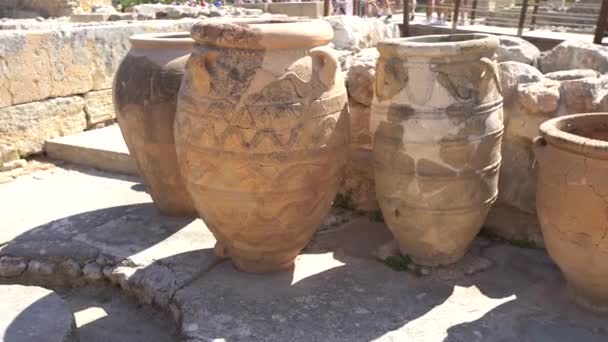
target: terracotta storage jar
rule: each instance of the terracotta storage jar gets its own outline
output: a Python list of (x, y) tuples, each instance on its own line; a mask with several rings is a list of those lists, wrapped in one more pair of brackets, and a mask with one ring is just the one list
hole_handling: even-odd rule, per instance
[(376, 193), (385, 221), (398, 241), (401, 252), (408, 255), (418, 264), (432, 266), (454, 263), (463, 257), (469, 245), (481, 228), (487, 214), (497, 195), (498, 174), (501, 158), (500, 152), (503, 127), (502, 98), (495, 57), (498, 41), (496, 37), (483, 34), (456, 34), (386, 40), (379, 44), (380, 57), (376, 68), (375, 90), (371, 119)]
[(308, 243), (326, 215), (337, 191), (346, 157), (348, 138), (347, 98), (342, 75), (334, 51), (325, 46), (332, 40), (333, 32), (329, 24), (321, 20), (275, 20), (246, 24), (201, 22), (192, 27), (191, 36), (196, 42), (195, 49), (188, 62), (179, 95), (175, 132), (179, 164), (198, 212), (218, 240), (217, 252), (231, 258), (236, 267), (245, 271), (259, 273), (278, 271), (292, 266), (297, 255)]
[(608, 312), (608, 141), (608, 113), (595, 113), (563, 116), (544, 122), (540, 127), (540, 137), (535, 140), (534, 148), (539, 167), (536, 201), (537, 213), (548, 253), (557, 264), (566, 278), (571, 294), (576, 302), (582, 306), (597, 312)]
[(114, 80), (113, 97), (117, 120), (131, 156), (135, 159), (139, 171), (154, 202), (162, 213), (170, 215), (192, 215), (196, 212), (184, 185), (177, 163), (174, 141), (173, 130), (177, 101), (177, 96), (182, 79), (187, 58), (192, 51), (193, 41), (187, 33), (155, 33), (136, 35), (130, 38), (132, 47), (120, 65)]

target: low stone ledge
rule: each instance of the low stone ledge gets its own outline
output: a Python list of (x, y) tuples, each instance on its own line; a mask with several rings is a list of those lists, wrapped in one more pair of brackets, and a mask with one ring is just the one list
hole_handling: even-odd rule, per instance
[(81, 96), (71, 96), (23, 104), (5, 108), (0, 108), (0, 146), (7, 146), (7, 149), (0, 149), (0, 153), (6, 153), (6, 155), (0, 155), (0, 160), (10, 159), (10, 155), (16, 150), (21, 157), (41, 152), (44, 146), (44, 142), (48, 139), (80, 132), (86, 128), (85, 101)]
[(105, 90), (95, 91), (84, 94), (85, 108), (84, 108), (87, 120), (87, 128), (92, 128), (107, 121), (115, 119), (116, 117), (113, 104), (112, 93), (112, 89), (107, 89)]

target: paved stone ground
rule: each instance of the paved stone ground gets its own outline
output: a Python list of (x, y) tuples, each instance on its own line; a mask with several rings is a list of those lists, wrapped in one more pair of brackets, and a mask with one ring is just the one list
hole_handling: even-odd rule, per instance
[(202, 221), (191, 218), (171, 218), (159, 215), (138, 178), (82, 169), (60, 167), (31, 173), (0, 185), (0, 280), (5, 283), (39, 284), (49, 286), (115, 286), (145, 304), (151, 304), (171, 315), (182, 340), (191, 342), (204, 341), (455, 341), (608, 341), (608, 318), (593, 315), (574, 306), (568, 298), (562, 276), (543, 250), (524, 249), (479, 237), (464, 261), (448, 268), (426, 269), (400, 261), (391, 263), (398, 271), (377, 260), (375, 256), (391, 249), (391, 237), (383, 224), (350, 213), (348, 222), (336, 225), (343, 218), (328, 219), (333, 225), (323, 230), (297, 260), (293, 271), (264, 276), (239, 273), (228, 261), (216, 259), (212, 252), (214, 240)]
[(26, 342), (35, 341), (58, 342), (74, 342), (78, 341), (74, 316), (65, 302), (54, 292), (44, 288), (35, 286), (7, 285), (0, 285), (0, 333), (0, 342)]
[(170, 318), (165, 314), (152, 307), (139, 304), (131, 297), (125, 295), (115, 288), (107, 287), (85, 287), (87, 288), (57, 289), (57, 294), (64, 299), (74, 314), (79, 338), (81, 342), (175, 342), (180, 340), (175, 334), (176, 330)]

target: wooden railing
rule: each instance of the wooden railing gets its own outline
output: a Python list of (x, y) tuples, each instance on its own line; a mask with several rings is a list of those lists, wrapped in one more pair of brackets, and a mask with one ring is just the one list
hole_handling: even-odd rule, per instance
[[(514, 29), (513, 34), (521, 36), (528, 32), (536, 30), (547, 30), (559, 32), (590, 34), (594, 36), (594, 43), (601, 44), (608, 28), (608, 0), (582, 0), (578, 1), (554, 0), (447, 0), (445, 4), (437, 5), (434, 9), (447, 14), (448, 26), (455, 30), (460, 26), (488, 25)], [(409, 33), (410, 12), (410, 1), (405, 0), (403, 4), (403, 18), (402, 35), (406, 37)], [(418, 3), (416, 17), (422, 20), (427, 14), (427, 5)]]

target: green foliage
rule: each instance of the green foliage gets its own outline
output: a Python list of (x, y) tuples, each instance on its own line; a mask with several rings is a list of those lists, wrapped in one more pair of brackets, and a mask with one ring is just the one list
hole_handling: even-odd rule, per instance
[(506, 239), (495, 234), (491, 232), (487, 229), (482, 229), (480, 235), (485, 237), (491, 240), (496, 241), (502, 243), (506, 243), (519, 248), (535, 249), (539, 248), (534, 241), (524, 239), (520, 239), (516, 238)]
[(374, 222), (384, 222), (384, 220), (382, 212), (380, 210), (376, 210), (369, 213), (369, 219)]
[(535, 243), (534, 241), (531, 241), (523, 239), (511, 239), (513, 240), (508, 240), (508, 243), (512, 245), (520, 248), (524, 248), (533, 249), (538, 248)]
[(403, 256), (399, 255), (400, 256), (391, 256), (382, 261), (384, 262), (383, 263), (390, 268), (396, 271), (405, 271), (407, 270), (407, 266), (411, 263), (411, 259), (407, 256)]
[(352, 192), (348, 190), (345, 194), (339, 193), (336, 196), (334, 200), (333, 206), (337, 208), (347, 209), (350, 210), (354, 210), (355, 208), (354, 201), (353, 203), (352, 196)]

